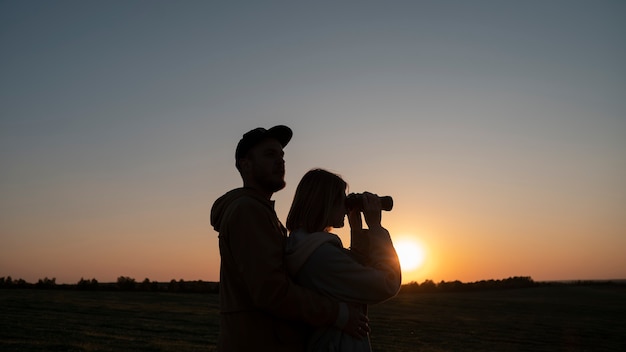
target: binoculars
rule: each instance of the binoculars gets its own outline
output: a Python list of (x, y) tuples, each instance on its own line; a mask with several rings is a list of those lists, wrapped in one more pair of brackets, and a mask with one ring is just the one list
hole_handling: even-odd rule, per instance
[[(364, 197), (362, 193), (350, 193), (346, 199), (346, 208), (351, 209), (363, 210), (363, 199)], [(383, 196), (379, 197), (381, 204), (382, 210), (386, 211), (390, 211), (393, 207), (393, 200), (391, 196)]]

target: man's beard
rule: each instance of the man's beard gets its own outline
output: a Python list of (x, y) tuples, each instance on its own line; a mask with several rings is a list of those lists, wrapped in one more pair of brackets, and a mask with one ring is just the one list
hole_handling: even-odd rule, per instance
[(281, 190), (286, 187), (286, 182), (283, 180), (278, 181), (278, 180), (273, 181), (275, 180), (265, 179), (267, 180), (263, 180), (261, 184), (264, 188), (265, 189), (272, 192), (272, 193), (277, 192)]
[(286, 182), (284, 180), (284, 176), (280, 178), (274, 178), (270, 176), (257, 176), (256, 179), (257, 184), (261, 186), (264, 190), (273, 193), (282, 190), (286, 186)]

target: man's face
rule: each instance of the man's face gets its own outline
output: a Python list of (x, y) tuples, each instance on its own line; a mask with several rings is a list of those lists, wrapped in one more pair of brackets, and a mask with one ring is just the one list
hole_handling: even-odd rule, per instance
[(285, 187), (285, 180), (284, 182), (285, 170), (284, 153), (281, 145), (276, 139), (265, 139), (250, 150), (247, 157), (243, 162), (247, 164), (249, 181), (266, 192), (277, 192)]

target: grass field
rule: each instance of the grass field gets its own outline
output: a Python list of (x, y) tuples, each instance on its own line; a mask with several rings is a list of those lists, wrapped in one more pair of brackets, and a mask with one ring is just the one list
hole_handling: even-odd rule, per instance
[[(426, 293), (402, 294), (387, 302), (369, 307), (372, 330), (371, 340), (374, 351), (621, 351), (626, 351), (626, 289), (612, 287), (563, 285), (509, 290), (449, 293)], [(214, 294), (153, 293), (149, 292), (93, 292), (58, 290), (0, 290), (0, 351), (214, 351), (218, 330), (218, 296)]]

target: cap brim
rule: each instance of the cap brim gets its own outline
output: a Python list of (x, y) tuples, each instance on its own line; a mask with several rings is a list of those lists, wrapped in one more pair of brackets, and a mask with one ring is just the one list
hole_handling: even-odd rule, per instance
[(266, 132), (265, 136), (270, 138), (274, 138), (279, 141), (279, 142), (284, 148), (288, 144), (291, 139), (293, 134), (292, 130), (288, 127), (283, 125), (278, 125), (271, 128)]

